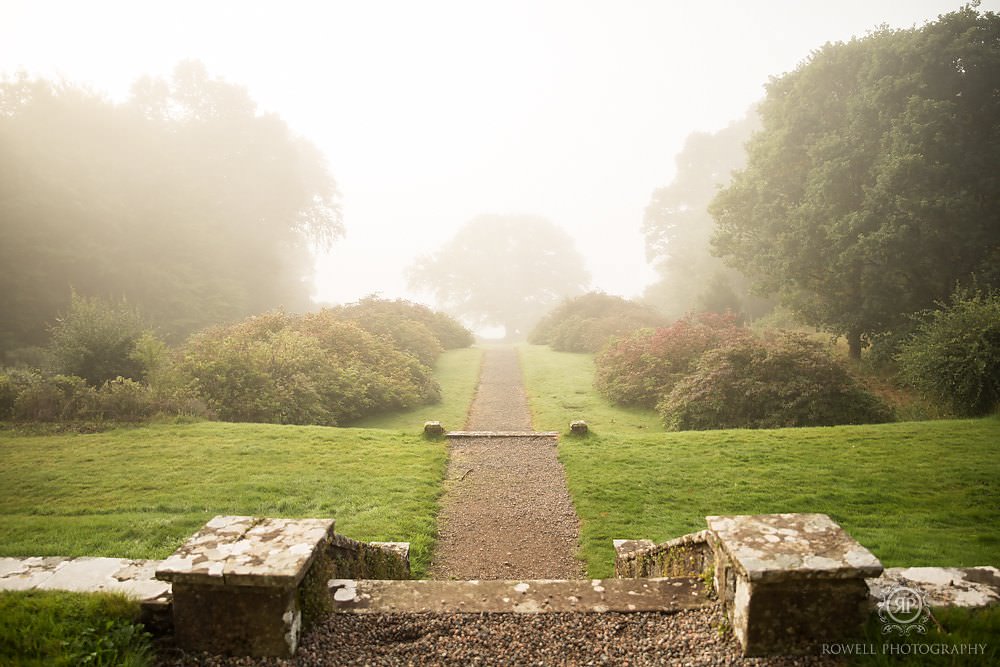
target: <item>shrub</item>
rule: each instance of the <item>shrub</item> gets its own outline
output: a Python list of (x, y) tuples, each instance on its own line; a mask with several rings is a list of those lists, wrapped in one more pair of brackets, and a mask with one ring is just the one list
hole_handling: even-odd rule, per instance
[[(377, 334), (386, 334), (392, 337), (400, 348), (415, 354), (426, 363), (433, 363), (441, 349), (456, 349), (470, 346), (475, 341), (472, 333), (455, 319), (442, 312), (434, 311), (426, 306), (401, 299), (387, 300), (370, 296), (354, 303), (330, 309), (338, 318), (358, 322), (362, 328)], [(416, 323), (426, 329), (440, 346), (428, 360), (425, 334), (414, 335), (414, 326), (402, 323)]]
[(1000, 291), (994, 290), (988, 292), (956, 290), (948, 304), (940, 304), (940, 309), (920, 314), (914, 335), (900, 345), (900, 351), (896, 357), (901, 378), (926, 396), (943, 404), (959, 415), (980, 416), (995, 410), (1000, 403)]
[(136, 343), (147, 333), (146, 327), (138, 313), (123, 302), (115, 304), (96, 299), (82, 297), (73, 292), (69, 311), (59, 319), (53, 327), (49, 351), (56, 372), (67, 375), (75, 375), (83, 378), (92, 386), (96, 387), (119, 376), (139, 380), (143, 379), (145, 370), (140, 359), (135, 356)]
[(13, 406), (13, 416), (15, 420), (23, 421), (47, 422), (85, 420), (94, 416), (97, 403), (96, 390), (81, 377), (64, 375), (44, 376), (39, 373), (25, 374)]
[(216, 327), (192, 336), (182, 351), (179, 367), (183, 375), (192, 381), (208, 406), (221, 420), (236, 421), (336, 425), (376, 412), (410, 407), (440, 399), (440, 390), (429, 368), (415, 356), (396, 348), (390, 338), (376, 336), (354, 323), (341, 320), (335, 312), (328, 310), (298, 318), (275, 312), (257, 316), (228, 327)]
[(654, 327), (663, 323), (663, 318), (648, 307), (620, 297), (597, 292), (592, 292), (566, 301), (543, 318), (530, 333), (528, 340), (534, 344), (547, 344), (557, 351), (582, 352), (598, 352), (611, 337), (625, 334), (644, 327)]
[(599, 392), (614, 403), (654, 408), (659, 399), (693, 368), (695, 361), (704, 353), (725, 343), (732, 343), (748, 339), (750, 335), (746, 329), (737, 325), (735, 316), (731, 314), (702, 313), (698, 315), (688, 315), (669, 326), (656, 329), (642, 329), (611, 341), (596, 357), (595, 385)]
[(884, 422), (892, 419), (891, 411), (881, 401), (858, 385), (844, 365), (833, 357), (822, 345), (799, 334), (784, 333), (763, 341), (749, 338), (707, 352), (696, 362), (693, 372), (677, 382), (672, 389), (658, 404), (657, 408), (669, 430), (696, 430), (730, 428), (772, 428)]

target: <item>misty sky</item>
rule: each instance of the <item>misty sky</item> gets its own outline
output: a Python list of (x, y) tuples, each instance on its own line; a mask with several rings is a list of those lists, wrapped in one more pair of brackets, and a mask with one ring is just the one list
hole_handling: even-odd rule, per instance
[[(690, 131), (715, 131), (741, 116), (761, 96), (768, 77), (788, 71), (826, 41), (845, 40), (883, 23), (906, 28), (958, 8), (961, 2), (938, 0), (765, 0), (698, 2), (663, 0), (448, 2), (420, 1), (274, 2), (172, 0), (168, 2), (0, 0), (0, 70), (8, 76), (20, 68), (47, 78), (64, 77), (123, 100), (132, 81), (145, 73), (167, 77), (180, 59), (201, 59), (211, 74), (245, 86), (262, 109), (275, 112), (324, 151), (342, 193), (347, 236), (318, 265), (316, 297), (342, 303), (377, 291), (386, 297), (408, 296), (402, 272), (415, 255), (431, 252), (471, 218), (484, 212), (543, 215), (573, 234), (599, 290), (635, 297), (656, 276), (646, 264), (639, 227), (652, 190), (671, 181), (676, 155)], [(1000, 0), (987, 0), (980, 7), (997, 12)]]

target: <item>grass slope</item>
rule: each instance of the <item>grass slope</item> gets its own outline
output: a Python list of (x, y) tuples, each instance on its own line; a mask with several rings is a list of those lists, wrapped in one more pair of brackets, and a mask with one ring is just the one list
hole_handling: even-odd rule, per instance
[(368, 417), (351, 425), (360, 428), (403, 430), (411, 432), (420, 432), (425, 421), (432, 420), (440, 421), (449, 429), (459, 430), (463, 428), (478, 382), (483, 352), (482, 348), (476, 347), (448, 351), (442, 354), (435, 366), (434, 375), (442, 388), (442, 402), (433, 405), (421, 406), (405, 411)]
[(586, 438), (562, 437), (559, 456), (566, 469), (570, 492), (582, 523), (580, 547), (591, 577), (604, 577), (613, 574), (613, 538), (648, 538), (661, 541), (704, 528), (706, 515), (790, 512), (827, 512), (887, 565), (998, 565), (1000, 555), (1000, 419), (911, 422), (879, 425), (767, 430), (731, 430), (665, 433), (652, 411), (624, 410), (611, 405), (592, 389), (593, 363), (591, 355), (554, 352), (543, 346), (521, 346), (522, 363), (536, 428), (565, 431), (570, 419), (587, 419), (593, 434)]
[(282, 517), (334, 517), (338, 532), (359, 540), (410, 541), (415, 575), (420, 577), (428, 563), (436, 529), (437, 502), (446, 464), (445, 444), (428, 442), (418, 435), (374, 430), (204, 422), (184, 425), (161, 424), (94, 434), (28, 436), (0, 433), (0, 556), (50, 555), (164, 558), (214, 514), (231, 514)]

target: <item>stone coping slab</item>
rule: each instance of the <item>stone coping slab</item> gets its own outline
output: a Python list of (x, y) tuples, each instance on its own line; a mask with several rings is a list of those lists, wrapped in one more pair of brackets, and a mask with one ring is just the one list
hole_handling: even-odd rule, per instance
[(775, 514), (767, 515), (708, 516), (706, 519), (714, 540), (731, 559), (735, 568), (752, 582), (774, 582), (807, 579), (840, 579), (877, 577), (884, 571), (881, 563), (873, 554), (851, 537), (825, 514)]
[(450, 431), (444, 434), (449, 438), (549, 438), (558, 438), (560, 433), (554, 431), (544, 432), (504, 431)]
[(94, 557), (67, 558), (63, 557), (30, 557), (26, 558), (0, 558), (0, 590), (59, 590), (77, 592), (109, 592), (120, 593), (137, 600), (146, 600), (159, 597), (171, 591), (171, 584), (154, 579), (154, 572), (160, 561)]
[(883, 601), (894, 588), (902, 586), (918, 591), (922, 594), (925, 602), (933, 607), (953, 607), (978, 608), (1000, 604), (1000, 569), (988, 566), (966, 568), (930, 567), (888, 568), (880, 577), (867, 581), (871, 596), (875, 600)]
[(648, 579), (542, 580), (477, 580), (465, 581), (419, 580), (398, 581), (384, 580), (331, 580), (329, 584), (334, 598), (334, 611), (344, 613), (420, 613), (443, 612), (474, 613), (520, 613), (525, 614), (567, 612), (668, 612), (702, 607), (713, 603), (702, 580), (695, 578), (652, 578)]
[(296, 586), (301, 581), (314, 557), (317, 546), (333, 537), (334, 519), (280, 519), (243, 516), (216, 516), (156, 569), (156, 578), (177, 583), (208, 585), (247, 586), (290, 588)]

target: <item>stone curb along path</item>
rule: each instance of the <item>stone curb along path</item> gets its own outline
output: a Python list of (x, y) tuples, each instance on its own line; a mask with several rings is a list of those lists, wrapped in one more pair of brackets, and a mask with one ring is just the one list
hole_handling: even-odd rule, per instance
[(484, 432), (481, 436), (468, 433), (449, 439), (449, 462), (439, 518), (439, 535), (429, 577), (444, 580), (581, 579), (585, 573), (578, 558), (579, 521), (569, 495), (564, 471), (557, 458), (557, 435), (549, 433), (534, 434), (517, 350), (511, 346), (486, 349), (480, 380), (465, 429), (472, 432)]

